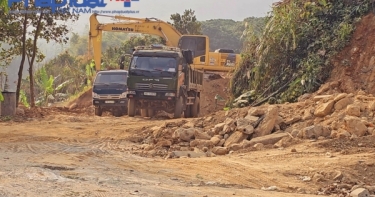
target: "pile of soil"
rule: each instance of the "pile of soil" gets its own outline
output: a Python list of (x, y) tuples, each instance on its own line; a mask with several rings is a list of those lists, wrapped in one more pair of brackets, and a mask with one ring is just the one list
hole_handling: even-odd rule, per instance
[(334, 67), (328, 82), (339, 82), (338, 91), (349, 93), (354, 93), (360, 90), (370, 94), (375, 94), (375, 55), (375, 37), (372, 36), (375, 29), (375, 14), (369, 14), (362, 19), (358, 24), (349, 45), (332, 59)]
[[(228, 100), (230, 95), (229, 90), (229, 88), (230, 78), (222, 77), (219, 75), (214, 75), (220, 77), (205, 79), (203, 86), (203, 90), (200, 102), (201, 102), (201, 110), (200, 115), (203, 116), (207, 115), (214, 112), (222, 110), (225, 106), (226, 101)], [(215, 98), (216, 94), (224, 100), (217, 100), (217, 105), (215, 105)]]
[(82, 94), (76, 99), (70, 102), (68, 105), (70, 109), (86, 109), (90, 107), (92, 107), (92, 88), (91, 88)]

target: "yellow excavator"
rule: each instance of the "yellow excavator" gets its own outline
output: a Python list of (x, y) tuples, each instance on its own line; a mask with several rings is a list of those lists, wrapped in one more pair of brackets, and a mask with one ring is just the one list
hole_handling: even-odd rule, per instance
[[(89, 48), (92, 44), (94, 56), (95, 67), (98, 72), (101, 68), (101, 57), (102, 49), (101, 44), (103, 31), (116, 32), (149, 34), (159, 36), (166, 39), (166, 46), (182, 48), (182, 46), (195, 52), (193, 64), (193, 68), (206, 71), (226, 72), (234, 70), (238, 65), (240, 61), (240, 55), (234, 53), (234, 51), (230, 49), (218, 49), (214, 52), (210, 52), (209, 39), (206, 35), (183, 35), (170, 24), (155, 18), (137, 18), (121, 16), (114, 16), (100, 15), (94, 12), (90, 17)], [(97, 18), (99, 16), (109, 17), (120, 21), (122, 22), (100, 23)], [(192, 45), (192, 49), (188, 47)]]

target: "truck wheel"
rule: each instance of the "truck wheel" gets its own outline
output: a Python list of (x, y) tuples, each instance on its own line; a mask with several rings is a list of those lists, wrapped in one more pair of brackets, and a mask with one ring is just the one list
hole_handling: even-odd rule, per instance
[(178, 97), (180, 98), (176, 100), (174, 115), (174, 118), (181, 118), (183, 110), (183, 99), (182, 97)]
[(128, 116), (130, 117), (134, 117), (135, 115), (135, 110), (136, 112), (135, 107), (135, 99), (130, 99), (129, 97), (128, 102)]
[(102, 112), (103, 112), (102, 108), (99, 106), (100, 107), (95, 107), (95, 115), (98, 116), (102, 116)]
[(192, 111), (191, 109), (192, 117), (193, 117), (195, 118), (199, 116), (200, 108), (200, 101), (199, 97), (196, 97), (193, 105), (192, 106)]
[(186, 110), (184, 112), (184, 117), (186, 118), (190, 118), (191, 116), (191, 105), (187, 105), (186, 108)]

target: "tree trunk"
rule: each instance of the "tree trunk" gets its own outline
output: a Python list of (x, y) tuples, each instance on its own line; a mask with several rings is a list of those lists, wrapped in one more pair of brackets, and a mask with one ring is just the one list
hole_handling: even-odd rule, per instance
[(30, 88), (30, 107), (35, 107), (35, 101), (34, 84), (33, 70), (33, 66), (35, 59), (35, 57), (37, 53), (37, 40), (40, 32), (41, 26), (41, 22), (43, 15), (43, 13), (41, 13), (39, 18), (37, 24), (36, 30), (34, 35), (33, 48), (31, 61), (29, 63), (29, 70)]
[(16, 94), (13, 92), (3, 92), (4, 101), (2, 102), (0, 102), (0, 116), (14, 116), (16, 113)]
[[(27, 14), (25, 14), (25, 16), (23, 24), (23, 28), (22, 43), (22, 57), (19, 70), (18, 73), (18, 80), (16, 94), (16, 107), (18, 107), (18, 105), (20, 94), (21, 84), (22, 80), (23, 68), (26, 56), (26, 42), (27, 24)], [(27, 7), (26, 10), (27, 12)]]

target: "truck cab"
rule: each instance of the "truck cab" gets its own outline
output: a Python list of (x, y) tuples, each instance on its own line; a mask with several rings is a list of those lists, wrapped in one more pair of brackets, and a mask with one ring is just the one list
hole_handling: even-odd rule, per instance
[[(193, 57), (191, 51), (182, 51), (178, 48), (172, 47), (167, 47), (163, 45), (152, 45), (150, 46), (142, 46), (136, 47), (132, 55), (131, 61), (128, 72), (129, 76), (127, 81), (128, 87), (128, 116), (134, 116), (137, 109), (140, 110), (141, 116), (146, 117), (151, 117), (158, 111), (162, 110), (168, 113), (174, 113), (174, 118), (179, 118), (183, 112), (190, 109), (187, 105), (192, 105), (192, 99), (200, 96), (200, 91), (203, 80), (203, 72), (195, 71), (188, 66), (193, 61)], [(196, 87), (196, 80), (200, 80)], [(197, 73), (202, 73), (198, 77)], [(196, 114), (198, 109), (195, 109)]]
[(103, 111), (109, 111), (115, 116), (121, 116), (127, 113), (127, 86), (128, 71), (124, 70), (107, 70), (105, 71), (99, 71), (96, 76), (93, 85), (92, 94), (93, 104), (95, 108), (95, 115), (102, 116)]

